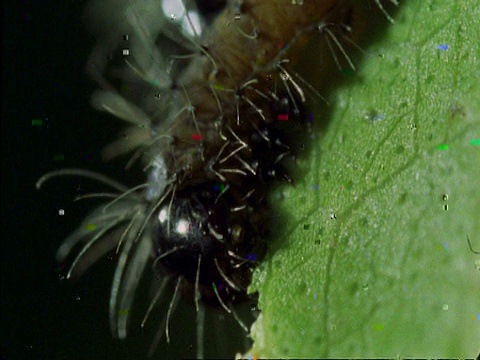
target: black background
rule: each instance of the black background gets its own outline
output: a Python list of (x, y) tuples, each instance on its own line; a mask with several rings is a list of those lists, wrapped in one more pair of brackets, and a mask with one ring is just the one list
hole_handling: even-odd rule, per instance
[[(99, 162), (96, 158), (100, 144), (92, 141), (102, 137), (101, 129), (89, 105), (89, 97), (94, 85), (84, 73), (85, 62), (94, 41), (83, 30), (80, 14), (85, 2), (59, 0), (53, 1), (4, 1), (2, 72), (2, 164), (1, 309), (2, 317), (1, 353), (3, 359), (59, 359), (114, 358), (118, 345), (111, 341), (105, 311), (108, 298), (108, 279), (97, 278), (93, 281), (88, 277), (75, 288), (59, 280), (64, 275), (54, 258), (56, 249), (85, 209), (72, 205), (71, 200), (78, 186), (73, 180), (49, 182), (40, 192), (35, 189), (35, 182), (45, 172), (64, 167), (87, 167), (98, 168)], [(32, 126), (32, 120), (42, 120), (43, 126)], [(58, 215), (59, 208), (64, 208), (65, 216)], [(65, 160), (55, 160), (56, 156), (62, 154)]]

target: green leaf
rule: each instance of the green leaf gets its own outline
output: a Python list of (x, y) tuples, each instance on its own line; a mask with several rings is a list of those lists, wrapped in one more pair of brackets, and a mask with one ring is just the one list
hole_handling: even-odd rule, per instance
[(288, 214), (284, 237), (255, 273), (252, 290), (258, 291), (261, 314), (252, 329), (254, 345), (248, 356), (267, 357), (349, 357), (398, 356), (454, 358), (478, 355), (480, 340), (480, 257), (471, 251), (467, 242), (467, 235), (476, 251), (480, 250), (480, 85), (479, 77), (480, 9), (477, 0), (434, 1), (407, 1), (399, 7), (394, 25), (386, 28), (387, 34), (369, 47), (367, 55), (354, 76), (361, 79), (333, 92), (327, 128), (318, 135), (310, 154), (302, 157), (299, 169), (306, 174), (294, 187), (282, 188), (283, 200), (275, 200), (280, 212)]

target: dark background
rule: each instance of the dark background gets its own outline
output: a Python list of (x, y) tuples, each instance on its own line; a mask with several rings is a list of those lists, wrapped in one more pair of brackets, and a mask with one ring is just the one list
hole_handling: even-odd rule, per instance
[[(89, 105), (89, 97), (94, 85), (85, 74), (84, 65), (94, 40), (83, 31), (80, 15), (85, 2), (60, 0), (50, 1), (12, 1), (3, 2), (2, 101), (2, 136), (1, 285), (1, 359), (73, 359), (114, 358), (118, 347), (110, 338), (106, 309), (109, 288), (107, 277), (94, 279), (88, 277), (76, 287), (61, 281), (63, 273), (54, 258), (57, 247), (85, 211), (81, 206), (72, 206), (71, 200), (78, 185), (72, 180), (49, 182), (40, 192), (35, 189), (35, 182), (45, 172), (64, 167), (99, 167), (97, 141), (103, 136), (98, 121)], [(32, 120), (42, 120), (42, 126), (32, 126)], [(66, 209), (64, 217), (57, 214), (60, 208)], [(63, 154), (64, 160), (57, 159)]]

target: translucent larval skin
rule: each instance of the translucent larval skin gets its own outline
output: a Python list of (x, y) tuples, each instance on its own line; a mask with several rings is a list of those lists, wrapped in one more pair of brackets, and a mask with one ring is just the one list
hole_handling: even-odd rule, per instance
[[(110, 327), (114, 337), (126, 338), (131, 309), (144, 271), (153, 263), (153, 269), (176, 287), (167, 313), (165, 335), (169, 340), (168, 325), (180, 287), (192, 295), (198, 315), (207, 304), (223, 308), (234, 315), (233, 304), (248, 297), (246, 292), (255, 266), (265, 253), (265, 237), (269, 230), (272, 213), (265, 200), (272, 184), (279, 181), (294, 182), (285, 167), (284, 159), (293, 155), (289, 130), (285, 130), (284, 123), (302, 125), (306, 83), (290, 68), (297, 54), (293, 49), (303, 43), (304, 34), (342, 23), (348, 1), (320, 0), (313, 1), (261, 0), (230, 1), (209, 25), (201, 16), (194, 25), (196, 10), (194, 2), (187, 2), (169, 16), (163, 7), (167, 0), (92, 1), (86, 12), (86, 18), (99, 39), (86, 67), (102, 89), (93, 94), (93, 105), (127, 123), (123, 136), (105, 148), (103, 155), (107, 160), (135, 151), (127, 167), (142, 157), (146, 181), (130, 190), (92, 173), (65, 170), (62, 174), (87, 176), (101, 181), (117, 190), (119, 195), (112, 201), (98, 207), (62, 245), (57, 254), (59, 262), (75, 255), (68, 277), (78, 277), (101, 256), (117, 247), (118, 263), (114, 275), (110, 299)], [(86, 224), (96, 224), (95, 229), (86, 231)], [(150, 304), (152, 309), (158, 300), (156, 295)], [(239, 319), (239, 326), (247, 328)]]

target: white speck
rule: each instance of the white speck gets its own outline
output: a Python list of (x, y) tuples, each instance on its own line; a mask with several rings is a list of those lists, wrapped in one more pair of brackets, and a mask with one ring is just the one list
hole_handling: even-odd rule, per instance
[(173, 21), (177, 19), (177, 18), (181, 18), (185, 15), (185, 11), (184, 6), (181, 1), (177, 0), (164, 0), (162, 4), (162, 8), (165, 15), (171, 19)]
[(186, 220), (180, 220), (177, 225), (176, 230), (177, 233), (180, 234), (184, 235), (188, 233), (190, 228), (190, 222)]
[(160, 223), (164, 223), (166, 221), (168, 216), (168, 212), (166, 208), (163, 208), (159, 213), (158, 218), (160, 222)]
[(202, 23), (200, 17), (198, 13), (194, 11), (188, 11), (188, 17), (184, 4), (179, 0), (164, 0), (162, 4), (162, 9), (166, 17), (170, 18), (171, 21), (178, 21), (183, 31), (184, 31), (190, 35), (201, 34), (202, 30)]
[(148, 176), (148, 181), (149, 185), (146, 191), (146, 200), (152, 201), (159, 198), (163, 193), (165, 189), (167, 182), (167, 167), (165, 161), (162, 156), (158, 156), (153, 160), (152, 168)]

